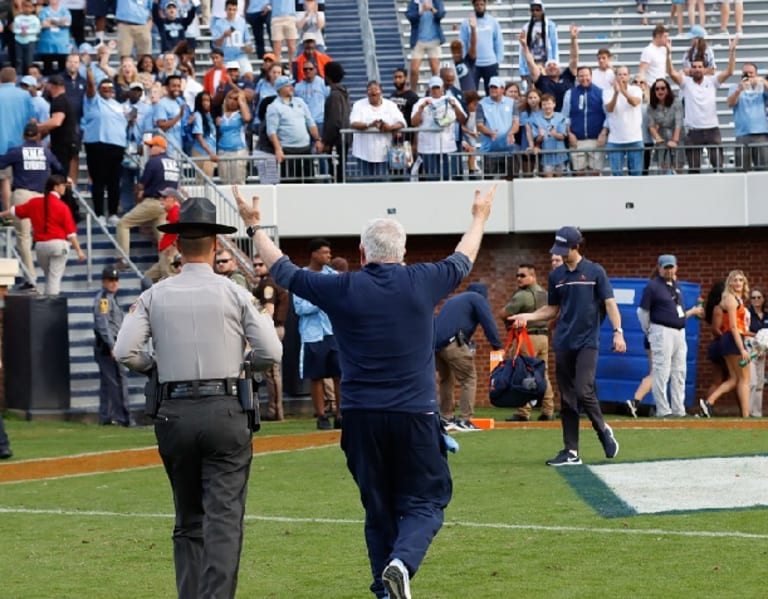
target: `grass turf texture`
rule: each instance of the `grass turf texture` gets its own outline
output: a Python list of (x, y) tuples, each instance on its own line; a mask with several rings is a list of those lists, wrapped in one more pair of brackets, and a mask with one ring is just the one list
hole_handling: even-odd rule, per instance
[[(556, 469), (545, 467), (544, 461), (562, 447), (560, 429), (508, 429), (457, 435), (462, 449), (449, 459), (454, 478), (454, 498), (446, 513), (446, 521), (412, 586), (414, 597), (428, 599), (521, 597), (588, 598), (604, 595), (615, 597), (762, 597), (766, 595), (761, 564), (768, 554), (766, 538), (691, 536), (692, 531), (768, 535), (767, 511), (758, 509), (605, 519), (583, 502)], [(101, 598), (152, 599), (175, 596), (171, 541), (173, 507), (169, 486), (161, 467), (131, 471), (1, 485), (0, 570), (3, 598)], [(359, 498), (338, 446), (254, 457), (238, 597), (293, 599), (323, 596), (338, 599), (371, 597)], [(621, 452), (616, 461), (764, 453), (764, 430), (619, 429)], [(153, 444), (152, 431), (102, 428), (94, 425), (12, 422), (7, 423), (16, 456), (55, 455)], [(605, 461), (593, 431), (582, 430), (582, 456), (587, 464)], [(312, 431), (314, 420), (265, 425), (266, 432)]]

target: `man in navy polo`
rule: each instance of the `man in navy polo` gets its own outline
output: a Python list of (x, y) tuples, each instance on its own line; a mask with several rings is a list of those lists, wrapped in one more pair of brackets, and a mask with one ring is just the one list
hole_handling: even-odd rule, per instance
[[(685, 333), (685, 320), (692, 315), (703, 317), (703, 308), (697, 305), (685, 311), (682, 292), (676, 282), (677, 262), (675, 255), (665, 254), (658, 258), (658, 274), (651, 279), (644, 289), (640, 305), (637, 312), (639, 321), (648, 338), (651, 350), (652, 368), (652, 390), (656, 408), (656, 417), (678, 416), (683, 418), (686, 414), (684, 405), (687, 347)], [(670, 387), (669, 398), (667, 394), (668, 383)]]
[(553, 340), (556, 362), (556, 376), (561, 395), (561, 414), (564, 448), (559, 454), (545, 463), (551, 466), (568, 466), (582, 464), (579, 454), (579, 408), (588, 416), (608, 458), (614, 458), (618, 453), (619, 445), (610, 426), (605, 423), (595, 391), (595, 378), (603, 305), (614, 330), (613, 351), (626, 352), (620, 313), (605, 271), (602, 266), (583, 257), (580, 250), (584, 240), (578, 228), (565, 225), (557, 231), (551, 253), (563, 256), (565, 262), (550, 273), (548, 287), (548, 304), (532, 312), (515, 315), (511, 320), (513, 326), (525, 326), (528, 321), (548, 320), (557, 317)]

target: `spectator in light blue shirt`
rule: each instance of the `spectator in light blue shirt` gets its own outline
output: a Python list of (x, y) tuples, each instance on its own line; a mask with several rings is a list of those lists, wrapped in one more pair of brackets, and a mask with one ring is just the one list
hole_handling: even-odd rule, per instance
[(511, 163), (505, 164), (507, 157), (502, 155), (517, 150), (515, 143), (515, 135), (519, 129), (519, 117), (516, 104), (513, 100), (504, 95), (504, 81), (499, 77), (492, 77), (489, 83), (490, 94), (479, 102), (476, 114), (477, 129), (480, 134), (480, 148), (483, 153), (494, 153), (498, 155), (486, 157), (486, 172), (498, 174), (510, 174)]
[(117, 21), (118, 43), (118, 53), (120, 57), (133, 55), (134, 44), (138, 56), (145, 54), (152, 54), (152, 10), (153, 0), (117, 0), (115, 15)]
[(224, 51), (224, 62), (236, 61), (240, 62), (240, 73), (245, 74), (252, 74), (253, 70), (249, 60), (247, 54), (253, 52), (251, 35), (246, 20), (237, 15), (237, 0), (226, 0), (226, 11), (227, 17), (223, 19), (218, 19), (211, 25), (211, 38), (213, 46)]
[(742, 68), (742, 78), (740, 82), (731, 86), (728, 93), (727, 102), (733, 111), (736, 140), (737, 144), (741, 144), (745, 148), (737, 148), (736, 155), (737, 167), (748, 169), (752, 166), (761, 169), (768, 167), (768, 123), (766, 116), (766, 108), (768, 104), (768, 89), (764, 80), (758, 77), (756, 64), (752, 63), (745, 63)]
[(41, 24), (40, 20), (34, 12), (34, 3), (30, 0), (24, 0), (22, 4), (22, 13), (16, 15), (13, 21), (13, 26), (15, 49), (15, 62), (17, 73), (20, 77), (26, 74), (29, 66), (33, 63), (34, 57), (37, 50), (37, 44), (41, 30)]
[(244, 90), (236, 88), (230, 91), (224, 99), (222, 115), (216, 119), (217, 128), (219, 133), (218, 149), (219, 163), (219, 172), (222, 184), (235, 184), (245, 182), (247, 174), (247, 160), (232, 160), (233, 156), (245, 158), (248, 154), (245, 138), (245, 125), (251, 121), (251, 113)]
[(183, 120), (186, 114), (186, 105), (182, 95), (182, 84), (180, 75), (171, 75), (166, 80), (166, 96), (155, 105), (153, 112), (153, 125), (162, 131), (169, 142), (168, 152), (169, 156), (176, 156), (177, 151), (182, 148), (182, 134)]
[(87, 81), (84, 105), (84, 114), (82, 122), (83, 136), (83, 144), (85, 148), (88, 170), (92, 183), (92, 198), (94, 210), (101, 224), (105, 226), (104, 207), (105, 190), (108, 203), (108, 215), (116, 220), (119, 206), (121, 170), (122, 162), (127, 144), (127, 120), (124, 108), (114, 97), (114, 84), (108, 79), (101, 80), (97, 88), (92, 69), (87, 71)]
[[(43, 7), (39, 14), (42, 29), (37, 50), (43, 61), (43, 73), (47, 76), (64, 70), (66, 59), (70, 49), (70, 27), (72, 18), (69, 10), (60, 6), (60, 0), (49, 0), (48, 6)], [(55, 60), (57, 69), (52, 68)]]
[(285, 41), (287, 48), (289, 61), (296, 55), (296, 49), (297, 41), (299, 36), (296, 19), (297, 15), (296, 10), (296, 4), (295, 0), (272, 0), (272, 12), (271, 35), (273, 51), (276, 56), (276, 62), (281, 63), (282, 42)]
[(324, 121), (324, 110), (325, 100), (329, 94), (329, 89), (319, 76), (317, 76), (317, 67), (310, 61), (304, 61), (303, 68), (304, 79), (295, 85), (295, 97), (302, 99), (308, 107), (312, 118), (320, 132), (322, 128)]
[(499, 63), (503, 62), (504, 43), (500, 26), (497, 20), (486, 13), (486, 0), (473, 0), (474, 14), (462, 22), (459, 33), (459, 38), (464, 48), (465, 56), (470, 46), (471, 29), (469, 20), (473, 20), (476, 24), (476, 52), (475, 75), (475, 86), (478, 87), (479, 81), (483, 79), (486, 96), (489, 94), (489, 82), (491, 78), (498, 75), (499, 69)]
[(411, 29), (409, 42), (412, 49), (410, 67), (410, 85), (412, 90), (417, 90), (420, 65), (424, 55), (428, 57), (432, 77), (438, 75), (440, 58), (440, 46), (446, 41), (440, 23), (445, 14), (445, 8), (443, 0), (410, 0), (406, 12), (406, 16), (410, 23)]

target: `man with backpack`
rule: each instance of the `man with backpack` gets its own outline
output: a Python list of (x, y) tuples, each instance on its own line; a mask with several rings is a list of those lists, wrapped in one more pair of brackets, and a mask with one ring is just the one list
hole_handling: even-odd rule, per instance
[[(518, 265), (516, 276), (518, 288), (503, 309), (501, 315), (506, 327), (510, 328), (507, 318), (521, 313), (530, 313), (547, 304), (547, 291), (540, 286), (537, 281), (535, 265), (528, 263)], [(533, 321), (528, 324), (528, 331), (533, 349), (533, 355), (529, 354), (527, 344), (522, 344), (520, 353), (525, 356), (538, 358), (544, 361), (546, 367), (549, 348), (547, 321)], [(539, 421), (553, 421), (554, 403), (554, 393), (545, 369), (546, 383), (546, 389), (542, 403)], [(517, 413), (505, 419), (508, 421), (525, 422), (530, 421), (531, 407), (530, 403), (518, 408)], [(512, 346), (509, 352), (514, 353), (516, 347)]]

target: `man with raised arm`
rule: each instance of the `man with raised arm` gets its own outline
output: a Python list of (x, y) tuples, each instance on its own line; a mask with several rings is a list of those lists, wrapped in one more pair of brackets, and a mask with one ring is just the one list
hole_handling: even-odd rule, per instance
[(371, 220), (362, 231), (360, 246), (361, 270), (329, 276), (296, 267), (273, 243), (260, 225), (258, 198), (249, 206), (234, 187), (233, 193), (258, 255), (262, 257), (276, 283), (321, 307), (330, 317), (338, 343), (342, 375), (343, 415), (341, 446), (346, 455), (348, 468), (357, 484), (366, 513), (365, 534), (373, 579), (370, 589), (378, 599), (411, 599), (410, 579), (416, 573), (434, 536), (443, 524), (444, 512), (453, 491), (436, 400), (433, 315), (435, 306), (467, 277), (477, 256), (495, 193), (495, 184), (485, 194), (475, 191), (471, 224), (452, 254), (439, 262), (403, 265), (406, 235), (400, 222), (383, 218)]

